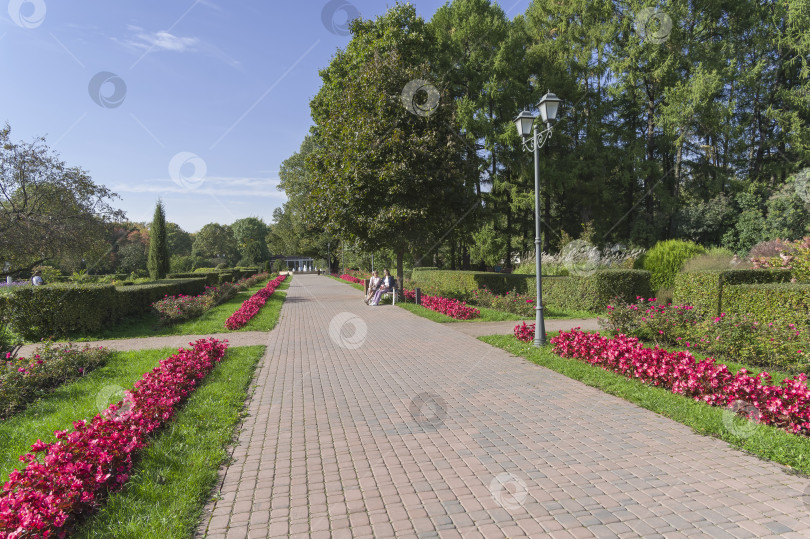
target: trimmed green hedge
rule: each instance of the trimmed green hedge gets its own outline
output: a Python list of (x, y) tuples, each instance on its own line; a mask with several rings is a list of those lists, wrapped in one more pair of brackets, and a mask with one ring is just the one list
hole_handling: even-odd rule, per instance
[[(573, 276), (544, 276), (542, 280), (543, 305), (562, 310), (586, 310), (594, 312), (604, 312), (606, 308), (617, 296), (629, 302), (634, 302), (637, 296), (650, 297), (649, 272), (641, 270), (599, 270), (589, 275)], [(536, 288), (536, 278), (530, 275), (467, 271), (433, 270), (413, 274), (415, 286), (437, 288), (443, 295), (460, 299), (469, 300), (474, 290), (486, 288), (498, 294), (514, 291), (525, 294), (532, 294)]]
[(167, 274), (167, 278), (173, 279), (190, 278), (198, 279), (199, 278), (205, 278), (208, 286), (215, 286), (227, 282), (236, 282), (243, 278), (252, 276), (260, 272), (260, 268), (238, 267), (225, 270), (210, 270), (201, 268), (192, 272), (184, 272)]
[(702, 315), (718, 316), (722, 312), (727, 309), (723, 298), (727, 285), (779, 283), (790, 282), (791, 272), (787, 270), (775, 269), (744, 269), (742, 270), (711, 270), (696, 272), (683, 272), (676, 275), (673, 297), (673, 303), (692, 305)]
[(806, 325), (810, 317), (810, 284), (798, 283), (772, 283), (770, 284), (747, 284), (727, 285), (723, 287), (722, 306), (724, 312), (738, 314), (750, 314), (756, 320), (762, 323), (766, 323), (778, 320), (799, 325)]
[(138, 315), (149, 311), (152, 303), (168, 295), (184, 294), (189, 295), (201, 294), (205, 288), (205, 278), (165, 280), (147, 284), (117, 287), (111, 284), (55, 284), (43, 286), (19, 287), (5, 299), (9, 325), (26, 340), (38, 340), (49, 337), (61, 337), (79, 333), (93, 333), (110, 326), (126, 316)]

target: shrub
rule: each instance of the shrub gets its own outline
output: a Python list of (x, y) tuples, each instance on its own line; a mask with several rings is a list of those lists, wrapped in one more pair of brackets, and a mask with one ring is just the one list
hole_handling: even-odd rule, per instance
[(773, 240), (768, 240), (759, 242), (749, 251), (748, 256), (749, 259), (778, 257), (785, 249), (788, 245), (780, 239), (775, 239)]
[[(559, 276), (547, 276), (542, 279), (542, 291), (544, 305), (561, 310), (586, 310), (594, 312), (603, 312), (606, 307), (617, 295), (629, 302), (638, 295), (650, 295), (649, 273), (641, 270), (598, 270), (588, 275), (563, 277)], [(485, 288), (499, 295), (504, 295), (508, 292), (533, 295), (536, 285), (535, 276), (481, 272), (440, 270), (419, 273), (413, 284), (422, 288), (431, 287), (438, 290), (442, 296), (473, 302), (473, 295), (476, 290)]]
[(48, 265), (41, 265), (32, 268), (32, 274), (37, 271), (41, 271), (43, 280), (46, 284), (48, 284), (59, 282), (59, 281), (62, 276), (62, 272), (56, 268)]
[(769, 284), (744, 284), (723, 286), (722, 310), (727, 313), (743, 315), (747, 314), (760, 321), (768, 321), (779, 320), (805, 326), (810, 318), (810, 284), (790, 283), (773, 283)]
[(650, 272), (650, 287), (655, 291), (661, 288), (673, 288), (675, 277), (681, 270), (685, 262), (696, 255), (704, 253), (705, 249), (691, 241), (677, 240), (665, 240), (658, 243), (645, 254), (643, 265), (644, 269)]
[(7, 358), (0, 362), (0, 419), (4, 419), (51, 390), (61, 385), (81, 377), (92, 370), (105, 364), (112, 353), (102, 347), (92, 347), (86, 344), (81, 350), (70, 344), (55, 344), (47, 342), (40, 346), (30, 358)]
[(805, 371), (807, 367), (806, 351), (810, 348), (810, 327), (801, 326), (781, 320), (757, 319), (747, 314), (732, 314), (722, 313), (717, 317), (702, 315), (688, 305), (654, 305), (651, 299), (640, 298), (637, 303), (628, 305), (619, 303), (609, 308), (607, 316), (599, 323), (608, 330), (618, 334), (626, 334), (659, 344), (667, 343), (682, 346), (749, 365), (799, 372)]
[(697, 255), (691, 258), (685, 262), (681, 271), (688, 272), (715, 270), (743, 269), (745, 264), (735, 256), (733, 252), (728, 249), (721, 247), (711, 247), (706, 253)]
[(724, 310), (728, 310), (723, 302), (724, 289), (727, 285), (744, 284), (789, 282), (791, 275), (791, 271), (782, 269), (777, 270), (763, 269), (737, 269), (739, 270), (688, 272), (682, 272), (676, 275), (673, 296), (673, 303), (688, 304), (694, 306), (700, 314), (717, 316)]
[(52, 336), (95, 333), (127, 316), (139, 315), (150, 311), (151, 304), (167, 295), (196, 295), (203, 292), (205, 281), (198, 278), (194, 279), (166, 280), (145, 284), (117, 287), (111, 284), (59, 284), (36, 287), (18, 287), (6, 298), (8, 319), (13, 330), (25, 339), (34, 341)]

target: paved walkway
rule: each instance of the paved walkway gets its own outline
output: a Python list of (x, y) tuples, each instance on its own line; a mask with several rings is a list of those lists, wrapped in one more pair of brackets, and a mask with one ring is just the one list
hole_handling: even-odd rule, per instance
[(214, 538), (277, 537), (572, 537), (808, 537), (810, 531), (810, 480), (787, 474), (783, 467), (749, 456), (716, 439), (695, 435), (689, 428), (496, 349), (469, 336), (389, 306), (366, 307), (354, 289), (324, 277), (296, 276), (289, 289), (279, 325), (270, 335), (267, 354), (259, 366), (231, 466), (223, 470), (220, 490), (208, 507), (198, 535)]

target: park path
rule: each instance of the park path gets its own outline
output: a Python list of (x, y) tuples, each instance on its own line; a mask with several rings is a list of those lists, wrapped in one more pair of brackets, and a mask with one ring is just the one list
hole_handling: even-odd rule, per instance
[(231, 465), (221, 470), (221, 483), (206, 510), (197, 535), (213, 538), (316, 537), (669, 537), (807, 537), (810, 533), (810, 480), (787, 473), (785, 468), (733, 449), (720, 440), (694, 434), (689, 428), (490, 346), (470, 336), (389, 306), (366, 307), (355, 289), (324, 277), (301, 275), (292, 280), (277, 328), (270, 333), (267, 352), (257, 369)]

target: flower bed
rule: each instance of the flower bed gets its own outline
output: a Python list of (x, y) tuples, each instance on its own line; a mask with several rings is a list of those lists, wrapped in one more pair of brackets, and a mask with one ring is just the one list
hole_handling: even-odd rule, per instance
[(0, 420), (8, 417), (45, 393), (61, 385), (76, 379), (90, 371), (105, 364), (112, 353), (102, 347), (93, 347), (86, 345), (80, 350), (71, 344), (57, 345), (47, 342), (38, 348), (35, 354), (29, 358), (11, 358), (10, 353), (0, 365)]
[(235, 330), (241, 328), (251, 319), (255, 316), (280, 284), (286, 279), (286, 274), (278, 276), (272, 280), (264, 287), (244, 302), (237, 311), (232, 314), (225, 322), (226, 329)]
[(525, 321), (520, 325), (516, 325), (514, 329), (514, 334), (517, 339), (524, 342), (533, 342), (535, 333), (536, 324), (534, 323), (527, 325)]
[(656, 343), (667, 343), (695, 349), (707, 354), (719, 356), (750, 365), (782, 369), (795, 372), (806, 372), (808, 362), (807, 351), (810, 347), (810, 327), (798, 327), (794, 324), (776, 320), (765, 323), (748, 316), (722, 314), (718, 317), (701, 317), (688, 305), (654, 305), (655, 298), (637, 298), (637, 304), (607, 306), (607, 317), (602, 322), (603, 327), (615, 333), (629, 334)]
[(343, 274), (339, 276), (340, 279), (353, 283), (362, 283), (362, 279), (360, 279), (351, 275), (347, 274)]
[(108, 493), (118, 489), (127, 481), (132, 467), (132, 455), (147, 444), (147, 436), (173, 416), (177, 406), (221, 360), (227, 348), (227, 342), (214, 339), (202, 339), (193, 343), (190, 350), (180, 349), (178, 353), (166, 359), (136, 382), (133, 390), (126, 393), (123, 403), (112, 405), (91, 420), (74, 422), (74, 432), (56, 431), (57, 442), (48, 444), (38, 441), (32, 445), (32, 451), (20, 458), (28, 465), (22, 470), (13, 470), (0, 495), (0, 539), (23, 537), (63, 537), (76, 519), (98, 508)]
[(760, 423), (781, 428), (795, 434), (810, 435), (810, 391), (806, 384), (807, 377), (804, 373), (783, 381), (781, 385), (773, 385), (771, 376), (765, 372), (752, 377), (745, 368), (733, 375), (725, 364), (716, 364), (713, 358), (698, 361), (688, 352), (669, 352), (658, 347), (648, 348), (642, 346), (637, 338), (620, 335), (608, 338), (575, 330), (562, 333), (551, 339), (555, 353), (563, 357), (577, 359), (671, 391), (716, 406), (728, 407)]
[(496, 294), (485, 287), (484, 288), (473, 291), (470, 301), (480, 306), (485, 307), (526, 317), (533, 317), (535, 314), (535, 301), (536, 297), (533, 295), (521, 294), (514, 291), (508, 292), (503, 295)]
[[(480, 310), (467, 306), (465, 302), (461, 302), (457, 300), (437, 296), (421, 295), (421, 305), (426, 308), (432, 310), (459, 320), (468, 320), (476, 318), (480, 316)], [(402, 291), (406, 300), (415, 301), (415, 291), (406, 289)]]
[(162, 323), (168, 325), (200, 316), (209, 309), (234, 297), (238, 291), (246, 290), (260, 281), (267, 278), (269, 274), (261, 273), (253, 276), (244, 278), (236, 283), (225, 282), (217, 287), (205, 286), (205, 293), (195, 296), (187, 296), (183, 295), (173, 296), (167, 296), (151, 305), (157, 312)]

